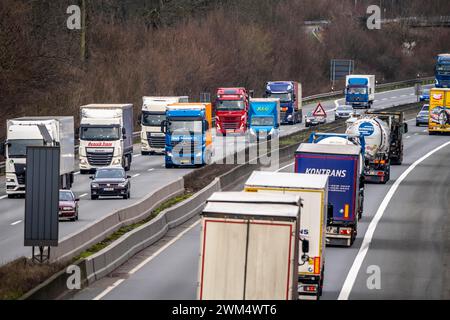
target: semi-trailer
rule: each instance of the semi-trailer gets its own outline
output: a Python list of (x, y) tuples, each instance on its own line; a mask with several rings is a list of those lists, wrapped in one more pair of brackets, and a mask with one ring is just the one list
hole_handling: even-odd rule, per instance
[(294, 81), (276, 81), (272, 82), (268, 82), (266, 85), (266, 89), (265, 98), (276, 98), (280, 99), (281, 117), (281, 124), (292, 124), (301, 123), (303, 118), (302, 97), (302, 87), (301, 83)]
[(208, 200), (201, 216), (201, 241), (198, 280), (198, 300), (297, 300), (298, 264), (300, 218), (301, 202), (300, 196), (293, 194), (251, 194), (243, 192), (219, 192), (213, 194)]
[(217, 91), (217, 96), (215, 102), (215, 114), (216, 134), (219, 136), (225, 136), (229, 133), (235, 133), (244, 134), (247, 132), (248, 124), (248, 118), (249, 102), (250, 96), (248, 91), (244, 88), (219, 88)]

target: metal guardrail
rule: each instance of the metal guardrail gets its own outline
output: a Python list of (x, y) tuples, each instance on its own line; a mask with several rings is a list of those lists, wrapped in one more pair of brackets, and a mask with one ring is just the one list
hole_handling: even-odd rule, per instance
[[(400, 81), (396, 82), (380, 84), (377, 85), (376, 88), (383, 89), (397, 86), (408, 85), (413, 85), (418, 82), (425, 82), (434, 80), (434, 77), (423, 77), (425, 78), (420, 78)], [(307, 97), (303, 98), (303, 102), (307, 102), (312, 101), (319, 99), (330, 98), (342, 95), (344, 93), (341, 91), (336, 91), (314, 95)], [(140, 132), (133, 132), (133, 139), (140, 137)], [(5, 162), (0, 162), (0, 173), (5, 167)], [(75, 146), (75, 155), (78, 151), (78, 146)]]

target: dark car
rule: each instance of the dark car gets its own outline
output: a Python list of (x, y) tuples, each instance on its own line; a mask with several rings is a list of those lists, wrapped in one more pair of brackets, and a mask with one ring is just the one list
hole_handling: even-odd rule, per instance
[(416, 117), (416, 126), (417, 126), (424, 125), (422, 124), (428, 125), (429, 121), (429, 105), (427, 104), (422, 107), (423, 108), (419, 112)]
[(350, 105), (340, 105), (336, 108), (335, 115), (335, 120), (337, 120), (343, 118), (350, 118), (354, 111), (353, 107)]
[(305, 127), (309, 127), (314, 126), (321, 124), (325, 124), (327, 122), (326, 117), (318, 117), (313, 115), (313, 112), (309, 112), (305, 117)]
[(121, 167), (106, 167), (97, 169), (95, 176), (91, 177), (91, 199), (96, 200), (100, 197), (121, 197), (124, 199), (130, 199), (131, 185), (130, 181), (131, 177), (126, 175), (125, 170)]
[(75, 196), (72, 191), (68, 190), (60, 190), (59, 193), (59, 218), (60, 220), (64, 220), (77, 221), (79, 217), (78, 214), (78, 209), (79, 211), (78, 205), (79, 199), (75, 197)]
[(420, 94), (420, 101), (429, 101), (430, 99), (430, 89), (425, 89), (422, 92), (421, 96)]

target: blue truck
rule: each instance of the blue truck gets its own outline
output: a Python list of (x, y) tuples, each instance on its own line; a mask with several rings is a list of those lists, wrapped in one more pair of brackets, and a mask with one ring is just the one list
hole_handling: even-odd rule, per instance
[(303, 118), (302, 101), (302, 86), (300, 83), (293, 81), (278, 81), (274, 82), (268, 82), (266, 85), (266, 92), (264, 96), (266, 98), (276, 98), (280, 99), (280, 105), (281, 113), (280, 117), (281, 121), (281, 124), (292, 124), (301, 123)]
[(280, 119), (280, 99), (266, 98), (261, 99), (251, 99), (249, 109), (249, 127), (248, 134), (251, 142), (259, 141), (260, 139), (267, 140), (278, 137), (279, 133)]
[(348, 247), (352, 246), (357, 235), (358, 217), (362, 214), (363, 208), (363, 203), (360, 192), (361, 174), (360, 168), (361, 154), (361, 147), (353, 144), (340, 145), (338, 144), (320, 144), (302, 143), (295, 154), (295, 172), (309, 174), (325, 174), (329, 176), (328, 201), (332, 207), (329, 214), (327, 224), (327, 245), (344, 246)]
[(450, 88), (450, 54), (441, 54), (437, 56), (437, 58), (435, 68), (435, 87), (438, 88)]
[(346, 105), (350, 105), (354, 108), (363, 108), (367, 109), (371, 108), (374, 102), (375, 98), (375, 75), (348, 75), (346, 78), (346, 84), (345, 93)]
[(202, 166), (210, 163), (213, 155), (211, 130), (212, 126), (212, 108), (211, 103), (178, 103), (167, 106), (166, 118), (161, 125), (161, 131), (166, 134), (165, 153), (165, 168), (181, 167)]

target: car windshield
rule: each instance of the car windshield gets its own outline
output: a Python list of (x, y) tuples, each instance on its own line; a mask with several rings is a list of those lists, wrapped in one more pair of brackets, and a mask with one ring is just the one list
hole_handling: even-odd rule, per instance
[(8, 143), (8, 156), (11, 158), (25, 158), (26, 156), (26, 150), (27, 146), (43, 146), (45, 141), (41, 140), (9, 140)]
[(424, 105), (421, 110), (422, 111), (429, 111), (429, 105)]
[(171, 120), (169, 123), (168, 128), (169, 132), (173, 133), (186, 134), (191, 134), (196, 133), (201, 134), (202, 132), (202, 121), (183, 121)]
[(243, 100), (217, 100), (216, 105), (216, 109), (221, 111), (234, 110), (243, 110), (245, 109), (245, 105)]
[(103, 126), (89, 126), (85, 127), (81, 127), (80, 134), (80, 139), (87, 141), (112, 141), (120, 139), (120, 132), (119, 127)]
[(293, 99), (292, 98), (290, 93), (272, 93), (268, 95), (268, 98), (280, 99), (280, 102), (289, 102)]
[(157, 113), (143, 112), (142, 117), (142, 125), (147, 126), (160, 127), (162, 122), (167, 119), (165, 113)]
[(254, 126), (272, 126), (274, 125), (274, 121), (273, 117), (253, 117), (252, 120), (251, 125)]
[(363, 87), (349, 87), (347, 92), (350, 94), (367, 94), (367, 88)]
[(95, 176), (96, 179), (102, 179), (109, 178), (113, 179), (115, 178), (120, 179), (125, 178), (125, 173), (123, 169), (98, 169)]
[(430, 93), (430, 89), (424, 89), (422, 93), (424, 95), (429, 95)]
[(72, 192), (68, 191), (60, 191), (59, 193), (59, 197), (60, 201), (73, 201), (74, 199)]

